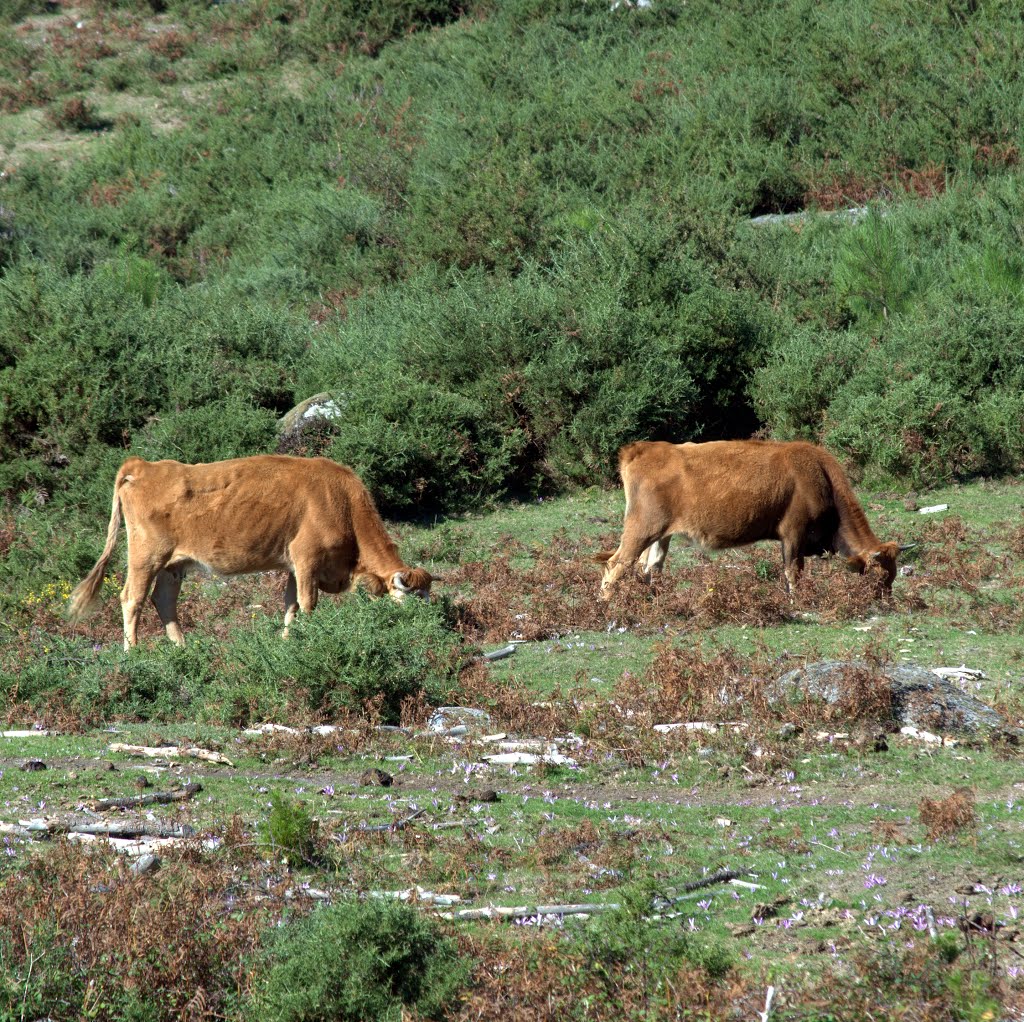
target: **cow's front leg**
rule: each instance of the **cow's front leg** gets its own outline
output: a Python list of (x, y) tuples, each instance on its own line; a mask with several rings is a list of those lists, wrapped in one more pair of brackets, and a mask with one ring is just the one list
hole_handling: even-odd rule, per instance
[(281, 637), (287, 640), (289, 626), (294, 619), (299, 610), (296, 578), (294, 572), (289, 572), (287, 579), (283, 597), (285, 614), (284, 619), (284, 626)]
[(647, 581), (651, 581), (653, 575), (660, 574), (663, 569), (667, 556), (671, 536), (666, 536), (651, 544), (641, 556), (642, 568)]
[(316, 574), (297, 565), (293, 572), (289, 573), (284, 595), (285, 611), (285, 626), (282, 633), (282, 639), (288, 639), (288, 627), (300, 610), (305, 614), (311, 613), (316, 606), (319, 592)]
[(799, 554), (797, 544), (783, 540), (782, 545), (782, 553), (787, 592), (792, 603), (794, 599), (797, 582), (804, 569), (804, 558)]
[(601, 585), (600, 598), (607, 601), (611, 599), (611, 590), (622, 575), (635, 564), (645, 550), (653, 544), (660, 543), (661, 530), (651, 531), (633, 526), (627, 522), (619, 547), (607, 560)]

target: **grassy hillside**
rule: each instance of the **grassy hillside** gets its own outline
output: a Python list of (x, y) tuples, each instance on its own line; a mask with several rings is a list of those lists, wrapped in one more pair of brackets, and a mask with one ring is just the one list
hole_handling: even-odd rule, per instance
[[(1014, 3), (652, 0), (651, 5), (521, 0), (0, 1), (0, 690), (8, 726), (58, 733), (0, 739), (0, 1019), (543, 1019), (757, 1018), (774, 986), (773, 1019), (987, 1019), (1022, 1010), (1020, 751), (1009, 739), (934, 746), (893, 733), (871, 675), (837, 707), (766, 701), (764, 682), (824, 656), (979, 669), (969, 688), (1020, 726), (1024, 430), (1023, 22)], [(139, 650), (121, 653), (121, 556), (116, 557), (98, 616), (71, 627), (65, 598), (100, 554), (115, 469), (128, 453), (200, 462), (271, 450), (326, 455), (352, 465), (372, 489), (407, 557), (445, 578), (433, 604), (326, 598), (280, 642), (281, 579), (189, 577), (182, 592), (183, 651), (164, 643), (149, 609)], [(615, 543), (622, 513), (614, 453), (628, 439), (741, 437), (755, 434), (823, 441), (843, 459), (879, 536), (914, 543), (889, 606), (834, 562), (815, 563), (790, 602), (774, 544), (708, 557), (674, 548), (664, 580), (600, 604), (594, 552)], [(123, 855), (37, 842), (18, 820), (80, 814), (99, 797), (139, 796), (148, 778), (160, 791), (201, 780), (202, 796), (117, 815), (197, 829), (152, 875), (132, 874)], [(530, 911), (518, 923), (438, 921), (425, 891), (459, 897), (459, 907), (618, 904), (588, 920)], [(206, 746), (231, 761), (154, 764), (110, 748), (109, 726), (126, 742)], [(488, 712), (487, 727), (445, 737), (424, 730), (434, 706), (455, 702)], [(488, 732), (573, 761), (487, 767)], [(326, 391), (340, 413), (282, 435), (277, 420), (301, 400)], [(752, 886), (685, 888), (723, 868)], [(654, 724), (725, 720), (722, 728), (658, 732)], [(516, 654), (488, 666), (478, 652), (515, 639)], [(369, 892), (412, 890), (413, 905), (395, 908)], [(394, 773), (393, 788), (370, 787), (368, 766)], [(268, 720), (297, 730), (251, 733)]]

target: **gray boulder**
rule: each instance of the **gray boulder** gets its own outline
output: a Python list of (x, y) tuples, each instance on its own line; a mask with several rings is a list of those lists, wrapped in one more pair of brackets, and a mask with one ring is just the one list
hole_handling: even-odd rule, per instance
[(921, 667), (897, 665), (873, 665), (863, 661), (838, 661), (830, 660), (810, 664), (787, 673), (771, 684), (772, 698), (789, 699), (812, 698), (835, 704), (842, 700), (847, 690), (847, 676), (850, 671), (870, 671), (888, 680), (891, 693), (893, 720), (901, 726), (910, 726), (929, 731), (973, 737), (999, 735), (1016, 742), (1024, 736), (1023, 732), (986, 704), (962, 690), (959, 686)]

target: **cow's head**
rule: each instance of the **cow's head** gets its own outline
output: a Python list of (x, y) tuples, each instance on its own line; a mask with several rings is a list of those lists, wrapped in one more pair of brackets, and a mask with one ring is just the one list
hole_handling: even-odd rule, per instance
[(900, 552), (913, 548), (916, 544), (901, 545), (895, 542), (881, 544), (876, 550), (848, 557), (847, 564), (850, 569), (862, 573), (871, 570), (880, 573), (878, 586), (880, 595), (891, 595), (892, 585), (897, 573), (897, 559)]
[(435, 579), (426, 570), (419, 568), (410, 568), (399, 572), (395, 572), (387, 582), (388, 593), (394, 601), (401, 602), (407, 596), (413, 596), (424, 599), (429, 599), (431, 584)]

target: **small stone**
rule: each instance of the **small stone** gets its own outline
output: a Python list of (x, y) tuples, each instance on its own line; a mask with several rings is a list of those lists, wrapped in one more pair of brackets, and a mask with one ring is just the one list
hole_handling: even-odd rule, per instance
[(798, 725), (792, 722), (786, 722), (778, 729), (778, 736), (782, 739), (789, 739), (794, 737), (799, 734), (802, 730)]
[(44, 761), (36, 759), (29, 759), (24, 762), (21, 767), (21, 770), (29, 772), (33, 772), (46, 770), (47, 766)]
[(889, 748), (886, 739), (884, 735), (877, 735), (874, 740), (873, 745), (873, 751), (877, 753), (888, 751)]
[(447, 732), (451, 729), (460, 726), (465, 726), (467, 731), (472, 729), (481, 731), (489, 728), (491, 718), (487, 712), (476, 708), (456, 706), (447, 706), (436, 709), (430, 718), (428, 724), (429, 730), (436, 732)]
[(130, 872), (134, 875), (139, 876), (149, 874), (159, 870), (161, 863), (159, 857), (153, 854), (144, 854), (137, 859), (130, 867)]
[(904, 500), (903, 505), (906, 511), (913, 512), (917, 511), (919, 508), (918, 498), (917, 492), (911, 491)]
[(962, 918), (958, 921), (958, 925), (961, 930), (965, 932), (978, 932), (995, 933), (997, 926), (994, 915), (990, 912), (974, 912), (969, 916)]
[(717, 774), (719, 777), (724, 779), (729, 777), (731, 773), (731, 769), (729, 765), (721, 765), (717, 770)]
[(144, 775), (140, 774), (135, 777), (132, 782), (135, 788), (142, 791), (153, 786), (150, 779)]
[(101, 772), (116, 772), (117, 768), (113, 762), (109, 761), (100, 761), (97, 765), (97, 770)]
[(364, 786), (373, 786), (390, 787), (393, 783), (393, 776), (378, 768), (370, 768), (363, 773), (360, 778), (360, 784)]

